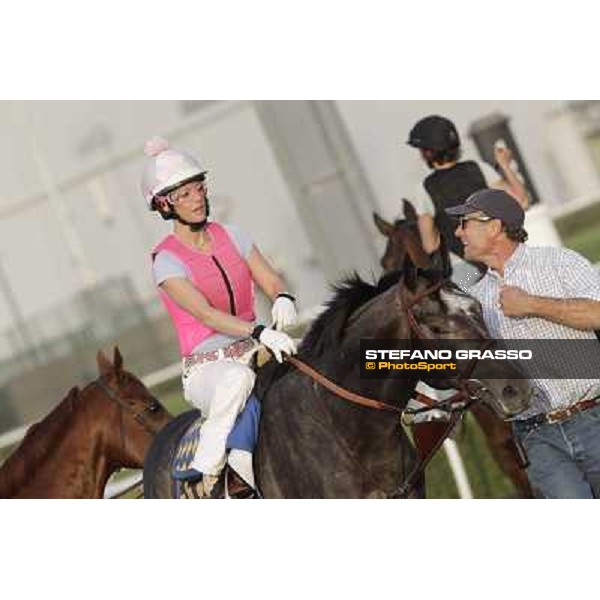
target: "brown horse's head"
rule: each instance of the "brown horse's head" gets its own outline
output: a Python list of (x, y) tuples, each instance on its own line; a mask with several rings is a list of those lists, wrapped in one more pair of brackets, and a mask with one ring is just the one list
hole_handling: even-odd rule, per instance
[(97, 358), (100, 376), (81, 390), (75, 386), (45, 418), (30, 428), (21, 443), (0, 467), (0, 497), (37, 498), (102, 498), (108, 477), (117, 469), (122, 467), (141, 468), (146, 454), (154, 435), (171, 420), (171, 416), (138, 378), (123, 369), (123, 358), (116, 347), (112, 363), (101, 351)]
[(123, 360), (119, 350), (116, 346), (112, 363), (101, 350), (97, 353), (97, 360), (100, 377), (86, 388), (87, 393), (94, 394), (97, 400), (102, 402), (103, 410), (110, 411), (110, 427), (106, 428), (107, 444), (110, 449), (110, 460), (120, 466), (135, 468), (141, 468), (146, 454), (155, 434), (171, 420), (172, 416), (150, 392), (146, 386), (133, 374), (123, 369)]
[(397, 219), (393, 224), (383, 219), (378, 213), (374, 212), (373, 217), (376, 226), (380, 233), (388, 239), (385, 251), (380, 263), (384, 271), (388, 272), (402, 269), (406, 261), (410, 260), (412, 264), (422, 269), (431, 268), (431, 262), (429, 257), (422, 247), (418, 230), (416, 226), (416, 214), (412, 205), (409, 201), (403, 200), (405, 218)]
[(385, 272), (404, 270), (407, 264), (422, 269), (427, 269), (441, 277), (448, 277), (450, 273), (450, 258), (445, 241), (441, 238), (439, 248), (429, 256), (422, 247), (418, 223), (418, 216), (411, 202), (403, 199), (403, 217), (397, 219), (394, 223), (390, 223), (374, 212), (373, 217), (376, 226), (380, 233), (387, 238), (385, 251), (380, 263)]

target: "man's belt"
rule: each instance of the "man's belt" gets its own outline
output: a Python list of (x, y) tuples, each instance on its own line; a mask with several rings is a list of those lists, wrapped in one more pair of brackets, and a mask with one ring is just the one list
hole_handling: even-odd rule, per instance
[(183, 362), (183, 369), (184, 375), (194, 365), (212, 361), (221, 360), (227, 358), (238, 358), (251, 350), (257, 344), (253, 339), (248, 338), (233, 343), (225, 347), (213, 351), (205, 352), (184, 357)]
[(539, 426), (545, 424), (554, 424), (562, 422), (579, 413), (595, 407), (599, 405), (600, 396), (593, 397), (594, 398), (578, 402), (568, 407), (555, 410), (547, 413), (539, 414), (518, 422), (528, 427)]

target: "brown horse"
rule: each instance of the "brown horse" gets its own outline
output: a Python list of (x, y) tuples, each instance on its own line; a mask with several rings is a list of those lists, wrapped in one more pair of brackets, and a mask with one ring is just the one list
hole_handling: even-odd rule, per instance
[[(510, 423), (504, 421), (484, 404), (478, 402), (470, 409), (485, 437), (490, 451), (503, 472), (512, 482), (522, 497), (531, 498), (533, 494), (514, 440)], [(402, 269), (409, 255), (407, 246), (411, 246), (411, 253), (415, 253), (414, 246), (421, 246), (420, 237), (416, 228), (416, 212), (409, 201), (403, 200), (404, 219), (397, 219), (393, 224), (386, 221), (376, 213), (372, 214), (378, 230), (387, 238), (387, 245), (381, 261), (382, 268), (387, 272)], [(444, 427), (435, 422), (419, 424), (415, 428), (415, 436), (420, 444), (426, 449), (434, 445), (435, 439)], [(443, 245), (440, 250), (432, 259), (442, 275), (448, 273), (449, 255)]]
[(123, 360), (119, 350), (115, 347), (113, 363), (100, 351), (97, 356), (100, 376), (81, 390), (75, 386), (54, 410), (41, 421), (30, 428), (21, 443), (0, 468), (0, 498), (102, 498), (108, 478), (119, 468), (142, 468), (146, 453), (156, 433), (171, 420), (171, 416), (138, 378), (123, 369)]

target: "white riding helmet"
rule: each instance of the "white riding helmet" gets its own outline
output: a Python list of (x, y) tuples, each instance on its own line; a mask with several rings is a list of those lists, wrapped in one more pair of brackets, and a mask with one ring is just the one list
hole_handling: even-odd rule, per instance
[(192, 156), (184, 152), (170, 148), (167, 141), (159, 137), (154, 137), (145, 144), (144, 151), (148, 158), (145, 163), (141, 182), (141, 190), (149, 209), (153, 211), (152, 202), (157, 195), (163, 195), (185, 183), (198, 177), (204, 176), (207, 172)]

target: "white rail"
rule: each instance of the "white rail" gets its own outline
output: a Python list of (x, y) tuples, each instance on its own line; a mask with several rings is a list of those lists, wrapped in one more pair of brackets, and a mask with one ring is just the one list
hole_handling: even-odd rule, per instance
[(446, 439), (443, 444), (443, 448), (450, 466), (460, 499), (473, 499), (473, 494), (463, 461), (459, 451), (458, 446), (454, 440), (450, 439)]

